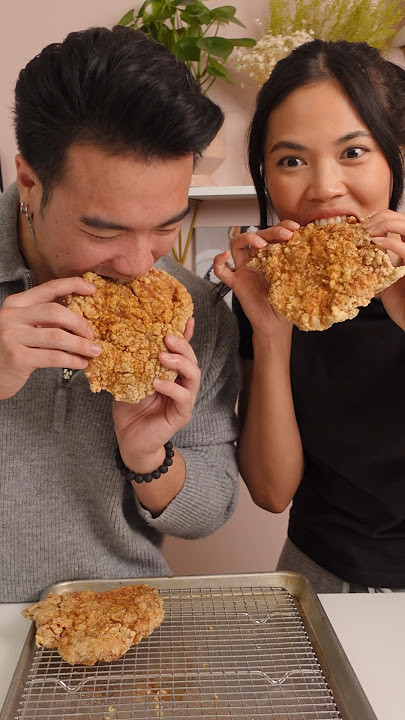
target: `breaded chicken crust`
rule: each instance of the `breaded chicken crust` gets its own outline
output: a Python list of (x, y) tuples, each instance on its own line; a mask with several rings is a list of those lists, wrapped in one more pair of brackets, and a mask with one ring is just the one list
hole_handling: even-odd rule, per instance
[(270, 243), (249, 262), (249, 266), (255, 267), (262, 271), (270, 284), (268, 298), (272, 307), (302, 330), (325, 330), (335, 323), (354, 318), (358, 314), (360, 306), (367, 306), (375, 295), (405, 275), (405, 266), (394, 267), (387, 253), (372, 242), (372, 237), (355, 218), (351, 217), (341, 223), (332, 222), (323, 227), (317, 227), (313, 222), (295, 232), (287, 243)]
[(109, 662), (120, 658), (133, 646), (149, 635), (160, 625), (164, 618), (163, 603), (156, 589), (146, 584), (116, 587), (104, 592), (83, 591), (65, 592), (61, 594), (50, 594), (44, 599), (28, 607), (22, 611), (23, 616), (34, 621), (36, 625), (36, 645), (51, 649), (57, 649), (61, 657), (70, 665), (79, 664), (90, 666), (99, 661)]
[(86, 318), (94, 331), (94, 341), (101, 345), (102, 353), (97, 357), (90, 359), (85, 372), (92, 391), (96, 393), (106, 389), (116, 400), (135, 403), (155, 392), (152, 381), (156, 378), (175, 381), (177, 373), (162, 366), (158, 359), (158, 353), (167, 350), (163, 340), (166, 335), (183, 335), (188, 318), (193, 315), (193, 302), (186, 288), (176, 279), (164, 271), (152, 268), (146, 275), (123, 284), (88, 271), (83, 277), (98, 288), (92, 296), (69, 295), (67, 299), (67, 307)]

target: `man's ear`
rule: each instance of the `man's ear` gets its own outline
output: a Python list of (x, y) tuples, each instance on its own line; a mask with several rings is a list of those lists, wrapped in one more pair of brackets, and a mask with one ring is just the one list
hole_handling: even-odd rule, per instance
[(21, 202), (28, 206), (32, 212), (38, 209), (40, 206), (42, 195), (42, 185), (36, 173), (30, 165), (21, 154), (16, 154), (15, 161), (17, 173), (17, 185)]

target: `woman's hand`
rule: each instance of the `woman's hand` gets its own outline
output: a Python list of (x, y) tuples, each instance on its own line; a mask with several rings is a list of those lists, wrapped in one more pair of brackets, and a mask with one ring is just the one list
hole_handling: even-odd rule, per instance
[(192, 336), (194, 327), (194, 319), (190, 318), (187, 323), (183, 337), (167, 336), (164, 340), (169, 352), (160, 353), (159, 359), (164, 367), (179, 372), (175, 381), (155, 379), (154, 384), (156, 392), (135, 404), (113, 401), (113, 420), (122, 458), (125, 464), (140, 473), (149, 472), (160, 465), (164, 456), (163, 446), (174, 434), (188, 423), (191, 417), (199, 388), (201, 378), (196, 356), (189, 342)]
[(230, 287), (238, 299), (253, 328), (259, 328), (262, 336), (267, 332), (272, 336), (282, 327), (288, 324), (270, 305), (268, 299), (268, 283), (263, 273), (254, 267), (247, 267), (248, 262), (257, 254), (258, 250), (273, 242), (284, 242), (291, 239), (293, 232), (299, 228), (299, 224), (293, 221), (286, 220), (277, 225), (257, 233), (248, 232), (237, 236), (231, 242), (231, 251), (235, 268), (231, 269), (227, 264), (230, 254), (228, 250), (214, 257), (214, 273), (223, 282)]
[[(383, 210), (375, 213), (367, 218), (362, 224), (373, 237), (373, 240), (378, 246), (387, 250), (393, 264), (397, 267), (405, 264), (405, 215), (391, 210)], [(382, 291), (381, 296), (382, 301), (387, 312), (393, 321), (397, 323), (401, 329), (405, 330), (405, 276), (389, 287)]]
[(23, 292), (14, 294), (6, 298), (0, 310), (0, 399), (12, 397), (22, 388), (34, 370), (41, 368), (55, 367), (75, 369), (84, 369), (88, 363), (88, 359), (100, 354), (101, 348), (92, 342), (93, 332), (86, 319), (63, 306), (59, 300), (69, 294), (91, 295), (96, 290), (95, 286), (86, 282), (83, 278), (75, 277), (53, 280)]

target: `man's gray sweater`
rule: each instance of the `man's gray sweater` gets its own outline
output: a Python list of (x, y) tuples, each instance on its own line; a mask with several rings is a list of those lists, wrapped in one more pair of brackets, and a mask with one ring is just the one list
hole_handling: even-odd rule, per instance
[[(0, 576), (0, 602), (22, 602), (36, 600), (43, 589), (56, 582), (76, 579), (162, 576), (170, 572), (160, 551), (164, 533), (187, 538), (198, 538), (212, 533), (230, 517), (236, 505), (238, 483), (234, 441), (238, 432), (234, 412), (239, 377), (236, 322), (224, 302), (214, 303), (211, 286), (166, 256), (156, 264), (179, 279), (188, 289), (194, 300), (196, 325), (192, 344), (201, 367), (202, 381), (192, 419), (173, 439), (186, 463), (186, 481), (181, 491), (158, 517), (153, 517), (137, 500), (130, 484), (124, 481), (115, 466), (114, 455), (116, 440), (111, 414), (111, 395), (106, 392), (92, 394), (83, 371), (77, 371), (67, 380), (61, 368), (38, 369), (32, 374), (23, 388), (13, 397), (0, 401), (0, 491), (1, 495)], [(8, 295), (29, 289), (29, 273), (17, 244), (18, 193), (14, 184), (0, 199), (0, 305)]]

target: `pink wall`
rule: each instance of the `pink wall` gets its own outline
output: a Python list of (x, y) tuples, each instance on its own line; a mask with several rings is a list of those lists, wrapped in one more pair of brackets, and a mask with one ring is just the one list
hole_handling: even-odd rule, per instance
[[(112, 26), (130, 7), (140, 7), (140, 0), (71, 0), (65, 4), (49, 0), (23, 1), (18, 3), (3, 2), (0, 17), (0, 154), (5, 188), (14, 180), (14, 158), (16, 151), (12, 126), (11, 112), (13, 89), (19, 70), (38, 52), (49, 43), (61, 40), (68, 32), (94, 25)], [(165, 553), (174, 574), (198, 574), (273, 570), (286, 533), (286, 513), (276, 517), (259, 509), (252, 502), (245, 487), (241, 483), (241, 495), (237, 510), (231, 520), (212, 537), (191, 542), (168, 537), (165, 543)], [(243, 77), (236, 75), (233, 87), (219, 81), (210, 94), (226, 111), (226, 159), (214, 176), (217, 185), (241, 185), (250, 183), (244, 160), (244, 145), (246, 128), (256, 93), (256, 88), (242, 88)], [(230, 29), (230, 34), (257, 36), (256, 18), (266, 18), (267, 0), (231, 0), (238, 7), (237, 15), (248, 27), (244, 30), (235, 25)]]

